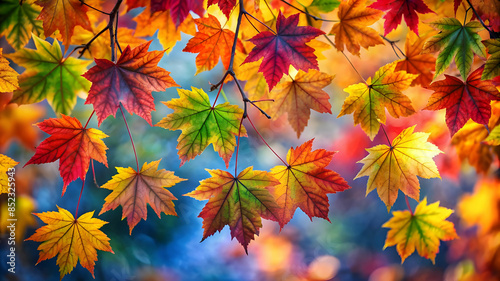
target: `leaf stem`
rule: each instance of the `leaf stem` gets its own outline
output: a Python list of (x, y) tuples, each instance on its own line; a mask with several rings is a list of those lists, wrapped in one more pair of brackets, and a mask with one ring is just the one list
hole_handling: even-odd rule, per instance
[(224, 83), (223, 81), (219, 89), (215, 99), (212, 105), (212, 108), (214, 108), (217, 101), (222, 90)]
[(381, 127), (384, 134), (387, 140), (389, 146), (392, 148), (392, 145), (390, 140), (386, 132), (383, 124), (381, 124)]
[(80, 203), (82, 196), (83, 191), (85, 183), (85, 176), (84, 179), (82, 181), (82, 185), (77, 204), (75, 214), (75, 221), (78, 217), (78, 212)]
[(243, 116), (240, 121), (240, 123), (238, 133), (237, 143), (235, 157), (235, 165), (234, 178), (238, 177), (237, 176), (238, 157), (239, 153), (240, 143), (241, 131), (243, 120), (247, 117)]
[(266, 141), (260, 133), (256, 128), (251, 120), (249, 116), (247, 118), (253, 128), (258, 135), (265, 144), (273, 153), (285, 166), (288, 166), (288, 164), (276, 153)]
[(95, 113), (95, 109), (94, 109), (87, 121), (84, 127), (85, 130), (87, 126), (88, 125), (90, 120), (94, 114)]
[(411, 215), (413, 216), (414, 214), (409, 202), (408, 196), (406, 195), (405, 194), (405, 199), (406, 203)]
[[(317, 21), (334, 22), (339, 22), (339, 20), (331, 20), (320, 18), (311, 14), (305, 10), (303, 10), (299, 8), (284, 0), (282, 0), (280, 1), (291, 7), (308, 16)], [(305, 6), (304, 8), (306, 9)]]
[(134, 142), (127, 122), (122, 108), (122, 104), (120, 102), (119, 107), (119, 108), (126, 126), (127, 131), (130, 138), (131, 142), (135, 157), (137, 168), (137, 172), (139, 172), (139, 163), (137, 154)]
[[(354, 70), (365, 84), (367, 84), (366, 80), (361, 75), (351, 61), (344, 52), (339, 50), (343, 55), (349, 63)], [(336, 48), (336, 46), (334, 42), (325, 34), (324, 35), (324, 36), (331, 45)]]
[[(261, 21), (251, 14), (244, 10), (243, 12), (244, 14), (249, 16), (258, 22), (262, 25), (264, 26), (271, 32), (275, 35), (277, 34), (276, 31), (275, 31), (270, 27), (268, 25)], [(248, 18), (247, 19), (248, 21)]]

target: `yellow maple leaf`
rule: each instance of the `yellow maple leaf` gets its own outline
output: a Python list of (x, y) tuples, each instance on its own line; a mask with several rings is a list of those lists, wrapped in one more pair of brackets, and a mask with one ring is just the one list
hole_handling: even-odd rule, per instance
[(3, 50), (4, 49), (0, 48), (0, 93), (7, 92), (11, 92), (19, 88), (18, 79), (19, 74), (13, 69), (9, 66), (9, 61), (3, 57)]
[(9, 193), (9, 178), (10, 178), (7, 173), (12, 171), (11, 169), (16, 165), (19, 163), (8, 157), (4, 155), (0, 154), (0, 194), (5, 193)]
[(185, 180), (174, 175), (174, 173), (164, 169), (158, 170), (158, 165), (162, 159), (144, 164), (139, 173), (130, 167), (126, 168), (116, 167), (118, 172), (114, 177), (100, 188), (111, 189), (113, 192), (106, 197), (103, 207), (99, 215), (109, 210), (114, 209), (121, 205), (123, 209), (122, 218), (126, 217), (131, 233), (133, 229), (141, 219), (147, 220), (147, 202), (152, 207), (156, 214), (161, 218), (161, 211), (168, 215), (176, 215), (174, 204), (171, 200), (177, 200), (171, 192), (163, 187), (170, 187), (181, 181)]
[(88, 270), (94, 277), (94, 266), (97, 259), (97, 250), (106, 251), (114, 253), (109, 243), (109, 238), (99, 228), (108, 223), (93, 217), (94, 211), (82, 215), (77, 219), (68, 211), (57, 206), (59, 212), (53, 212), (35, 213), (46, 225), (36, 230), (36, 233), (26, 239), (38, 242), (42, 242), (38, 248), (40, 252), (39, 258), (37, 264), (44, 260), (52, 258), (58, 255), (57, 260), (57, 264), (60, 269), (60, 278), (62, 279), (65, 275), (70, 273), (76, 265), (79, 259), (81, 265)]
[(454, 211), (438, 205), (440, 201), (427, 205), (427, 198), (424, 198), (417, 206), (413, 215), (409, 210), (401, 211), (394, 211), (392, 218), (382, 226), (389, 229), (385, 243), (384, 249), (395, 245), (398, 253), (402, 259), (402, 262), (416, 250), (421, 257), (431, 259), (434, 264), (436, 255), (439, 251), (440, 240), (446, 241), (458, 238), (453, 223), (446, 220)]
[(436, 165), (432, 158), (442, 152), (434, 144), (427, 142), (429, 134), (421, 132), (414, 133), (415, 125), (404, 130), (393, 140), (391, 146), (381, 145), (366, 149), (370, 154), (358, 162), (365, 164), (354, 179), (365, 176), (369, 176), (366, 195), (376, 188), (380, 198), (386, 205), (389, 211), (397, 198), (399, 189), (400, 191), (419, 202), (419, 191), (420, 187), (417, 175), (423, 178), (441, 178)]
[(340, 22), (335, 24), (329, 34), (335, 35), (335, 46), (340, 51), (344, 51), (344, 45), (350, 53), (359, 56), (360, 46), (366, 49), (369, 47), (384, 43), (378, 32), (367, 26), (371, 25), (381, 18), (384, 13), (381, 11), (376, 9), (368, 8), (364, 0), (351, 0), (342, 2), (339, 7), (338, 14), (339, 20)]
[(360, 124), (362, 128), (367, 134), (372, 141), (380, 129), (380, 123), (385, 123), (386, 120), (385, 107), (391, 115), (396, 118), (409, 116), (415, 113), (414, 109), (409, 98), (401, 92), (407, 89), (413, 81), (419, 75), (409, 74), (404, 71), (395, 71), (397, 61), (381, 67), (375, 74), (372, 81), (371, 77), (364, 83), (360, 83), (352, 85), (343, 90), (350, 94), (345, 100), (338, 117), (353, 113), (354, 125)]

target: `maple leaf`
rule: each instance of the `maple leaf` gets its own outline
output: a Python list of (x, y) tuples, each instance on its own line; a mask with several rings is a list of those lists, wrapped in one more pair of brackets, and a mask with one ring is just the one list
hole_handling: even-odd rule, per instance
[(23, 49), (11, 54), (5, 55), (19, 65), (26, 68), (19, 78), (20, 89), (16, 90), (11, 101), (13, 103), (21, 104), (36, 103), (46, 98), (56, 113), (70, 114), (76, 103), (76, 98), (79, 93), (85, 94), (90, 87), (90, 83), (81, 76), (91, 62), (70, 57), (64, 59), (59, 43), (55, 39), (52, 45), (46, 41), (41, 39), (37, 36), (33, 35), (36, 50), (28, 49)]
[(249, 167), (244, 170), (236, 177), (225, 171), (219, 170), (207, 170), (212, 177), (201, 181), (199, 186), (193, 191), (184, 195), (200, 200), (209, 200), (201, 212), (198, 217), (203, 218), (203, 224), (204, 232), (202, 241), (213, 234), (217, 231), (221, 231), (225, 225), (229, 225), (232, 238), (236, 238), (243, 246), (246, 252), (249, 243), (259, 231), (262, 226), (261, 218), (278, 221), (282, 227), (283, 225), (278, 216), (280, 208), (268, 189), (280, 183), (266, 171), (261, 171), (253, 170), (253, 167)]
[(202, 18), (204, 13), (203, 1), (195, 0), (152, 0), (150, 4), (151, 12), (152, 13), (159, 11), (163, 11), (170, 10), (171, 15), (176, 26), (178, 27), (187, 17), (191, 10)]
[(89, 212), (82, 215), (77, 219), (68, 211), (57, 206), (59, 212), (46, 212), (34, 214), (47, 224), (36, 230), (35, 234), (26, 239), (31, 241), (42, 242), (38, 248), (40, 252), (39, 258), (37, 264), (44, 260), (50, 259), (58, 255), (57, 260), (57, 264), (60, 269), (60, 278), (62, 279), (67, 274), (71, 273), (79, 260), (81, 265), (89, 271), (94, 278), (94, 266), (97, 259), (97, 250), (105, 251), (114, 253), (109, 243), (109, 238), (99, 229), (108, 222), (93, 217), (94, 212)]
[[(84, 55), (89, 58), (104, 59), (111, 60), (111, 54), (110, 41), (109, 30), (106, 30), (91, 43), (88, 49), (88, 52), (84, 52)], [(106, 27), (107, 23), (105, 22), (101, 22), (97, 25), (92, 25), (92, 31), (86, 30), (78, 26), (74, 29), (76, 30), (75, 35), (71, 39), (71, 44), (78, 45), (84, 45), (88, 42), (102, 30)], [(118, 27), (116, 36), (121, 46), (125, 46), (129, 45), (132, 49), (146, 42), (144, 39), (134, 37), (134, 30), (128, 28)]]
[(208, 0), (207, 6), (210, 6), (216, 4), (218, 5), (220, 9), (228, 19), (229, 19), (231, 11), (232, 11), (236, 4), (236, 0)]
[(277, 19), (276, 28), (277, 32), (275, 33), (268, 31), (261, 32), (249, 40), (256, 45), (249, 54), (243, 63), (247, 63), (257, 61), (263, 57), (263, 60), (258, 70), (264, 74), (270, 90), (277, 84), (284, 74), (288, 74), (290, 64), (298, 70), (318, 69), (318, 61), (313, 49), (305, 44), (325, 32), (309, 26), (297, 26), (299, 18), (299, 14), (294, 14), (287, 18), (280, 12)]
[(11, 169), (19, 163), (15, 161), (7, 156), (2, 154), (0, 154), (0, 195), (4, 193), (9, 193), (9, 178), (10, 178), (7, 173), (11, 172), (12, 175)]
[(437, 110), (446, 108), (446, 122), (452, 136), (471, 118), (476, 123), (487, 125), (491, 115), (491, 109), (490, 102), (493, 100), (500, 100), (500, 94), (493, 84), (491, 80), (481, 80), (481, 76), (483, 72), (483, 67), (480, 67), (469, 75), (465, 83), (456, 77), (445, 75), (445, 79), (433, 83), (427, 88), (435, 91), (429, 99), (427, 106), (423, 109), (432, 110)]
[(87, 13), (88, 7), (82, 4), (80, 0), (38, 0), (34, 3), (41, 5), (42, 9), (37, 19), (43, 21), (43, 28), (45, 37), (50, 37), (57, 29), (62, 36), (62, 42), (66, 49), (69, 47), (71, 38), (73, 34), (75, 26), (79, 25), (83, 28), (90, 31), (92, 30), (90, 22)]
[[(228, 166), (236, 144), (235, 136), (237, 136), (239, 131), (243, 110), (236, 105), (232, 105), (227, 102), (214, 107), (210, 104), (208, 96), (202, 89), (198, 89), (193, 87), (191, 91), (182, 89), (178, 89), (180, 99), (174, 99), (163, 103), (175, 111), (168, 115), (155, 125), (170, 130), (183, 130), (178, 139), (178, 154), (181, 160), (181, 165), (201, 154), (209, 144), (213, 144), (215, 150)], [(246, 136), (246, 132), (245, 127), (241, 126), (240, 136)]]
[[(220, 24), (217, 18), (209, 14), (207, 18), (200, 18), (194, 20), (198, 28), (198, 31), (194, 37), (190, 39), (186, 46), (183, 50), (184, 52), (199, 53), (196, 58), (197, 71), (195, 75), (203, 71), (211, 70), (218, 62), (220, 57), (225, 68), (228, 69), (231, 57), (231, 52), (235, 34), (228, 29), (223, 29)], [(237, 40), (237, 44), (236, 48), (240, 51), (244, 49), (241, 41)]]
[(293, 79), (286, 79), (289, 81), (281, 81), (269, 94), (270, 98), (275, 100), (271, 106), (269, 113), (275, 119), (287, 112), (289, 122), (299, 138), (301, 133), (307, 125), (310, 115), (311, 109), (323, 113), (331, 113), (331, 105), (328, 100), (330, 99), (329, 95), (321, 89), (332, 83), (334, 77), (330, 75), (312, 69), (305, 73), (301, 69)]
[(90, 164), (90, 159), (93, 159), (107, 166), (106, 150), (108, 149), (102, 140), (108, 136), (101, 131), (93, 128), (88, 129), (83, 127), (78, 119), (63, 114), (61, 118), (53, 118), (47, 119), (36, 125), (43, 131), (51, 135), (38, 146), (35, 153), (31, 158), (24, 166), (31, 164), (40, 164), (53, 162), (60, 159), (59, 166), (59, 170), (64, 183), (62, 194), (64, 194), (69, 183), (79, 178), (84, 180)]
[(481, 79), (484, 80), (492, 79), (500, 75), (500, 39), (489, 39), (482, 42), (487, 48), (489, 54), (491, 55), (486, 62), (483, 73)]
[(490, 26), (490, 29), (496, 32), (500, 32), (500, 5), (499, 1), (493, 0), (470, 0), (472, 5), (475, 9), (479, 17), (484, 21), (488, 20), (488, 26)]
[(110, 180), (105, 184), (100, 187), (114, 191), (106, 197), (103, 207), (99, 215), (104, 213), (109, 210), (113, 210), (122, 205), (122, 219), (126, 217), (131, 232), (141, 219), (147, 220), (147, 203), (151, 206), (160, 219), (162, 211), (168, 215), (176, 215), (174, 204), (171, 200), (177, 200), (175, 196), (163, 187), (170, 187), (180, 182), (185, 180), (174, 175), (174, 173), (164, 169), (158, 170), (158, 165), (162, 159), (148, 163), (144, 163), (139, 173), (130, 167), (128, 168), (116, 167), (118, 173)]
[(417, 175), (423, 178), (440, 178), (439, 172), (432, 158), (442, 152), (434, 144), (427, 142), (429, 134), (420, 132), (414, 133), (415, 125), (402, 131), (392, 142), (391, 146), (381, 145), (366, 149), (370, 154), (358, 162), (365, 164), (354, 179), (365, 176), (369, 176), (366, 195), (376, 188), (379, 196), (386, 205), (389, 211), (397, 198), (399, 190), (410, 197), (419, 200), (419, 191), (420, 187)]
[(135, 113), (144, 119), (151, 125), (151, 111), (155, 110), (154, 99), (152, 95), (152, 91), (164, 91), (167, 87), (178, 86), (175, 82), (169, 75), (171, 73), (157, 66), (165, 51), (147, 51), (151, 42), (151, 40), (133, 49), (128, 46), (124, 49), (116, 64), (106, 59), (95, 59), (96, 65), (90, 69), (82, 76), (92, 82), (88, 97), (85, 104), (93, 104), (98, 118), (99, 125), (110, 115), (115, 116), (120, 103), (131, 113)]
[(3, 50), (4, 49), (0, 48), (0, 93), (5, 92), (11, 92), (17, 89), (18, 89), (19, 86), (18, 82), (18, 78), (19, 74), (13, 69), (9, 66), (9, 61), (3, 57)]
[(288, 151), (287, 160), (288, 166), (279, 165), (271, 169), (272, 176), (279, 180), (280, 184), (274, 187), (273, 194), (280, 208), (277, 214), (280, 222), (284, 225), (288, 223), (292, 218), (297, 208), (301, 209), (312, 219), (312, 217), (319, 217), (330, 221), (328, 217), (329, 205), (327, 194), (343, 191), (350, 188), (347, 183), (340, 175), (333, 171), (326, 168), (335, 153), (323, 149), (319, 149), (312, 151), (313, 140), (310, 140), (293, 149), (293, 147)]
[(405, 44), (405, 58), (399, 61), (397, 65), (395, 70), (400, 71), (402, 70), (412, 74), (419, 74), (419, 76), (412, 82), (411, 86), (420, 85), (424, 87), (428, 86), (432, 82), (433, 78), (433, 72), (435, 68), (435, 64), (436, 60), (434, 56), (430, 54), (421, 54), (424, 45), (429, 36), (424, 36), (418, 37), (412, 33), (408, 33)]
[(444, 72), (451, 62), (454, 57), (457, 66), (464, 80), (472, 66), (474, 53), (485, 58), (486, 56), (485, 46), (481, 43), (481, 37), (477, 33), (484, 28), (476, 21), (472, 21), (463, 26), (456, 18), (443, 18), (429, 24), (441, 32), (428, 40), (425, 44), (422, 53), (436, 52), (440, 50), (436, 63), (436, 67), (435, 78)]
[(430, 259), (434, 265), (436, 256), (439, 251), (439, 245), (441, 240), (446, 241), (458, 238), (453, 223), (446, 220), (453, 212), (453, 210), (438, 206), (440, 201), (427, 205), (427, 198), (424, 198), (416, 207), (414, 214), (407, 210), (403, 211), (394, 211), (392, 218), (382, 226), (389, 229), (384, 247), (385, 248), (396, 245), (397, 252), (401, 256), (402, 262), (416, 250), (420, 256)]
[(384, 43), (378, 32), (367, 26), (370, 26), (382, 17), (383, 12), (367, 7), (364, 0), (350, 0), (341, 2), (338, 12), (339, 23), (336, 23), (329, 33), (335, 35), (335, 46), (339, 51), (343, 51), (345, 46), (350, 53), (359, 56), (360, 54), (360, 46), (366, 49), (369, 47)]
[(374, 74), (373, 81), (370, 77), (365, 83), (354, 84), (344, 89), (349, 95), (344, 102), (338, 117), (348, 114), (354, 113), (354, 125), (361, 124), (361, 127), (372, 141), (380, 129), (380, 123), (385, 123), (386, 118), (384, 108), (386, 108), (393, 117), (398, 118), (402, 116), (406, 117), (416, 113), (409, 98), (401, 92), (408, 88), (413, 81), (418, 75), (409, 74), (404, 71), (394, 71), (398, 62), (393, 62), (382, 67)]
[(133, 20), (137, 22), (137, 26), (135, 32), (135, 36), (145, 37), (149, 36), (153, 36), (156, 32), (158, 30), (157, 38), (159, 39), (160, 43), (167, 53), (175, 46), (176, 42), (181, 40), (181, 31), (187, 34), (195, 36), (196, 30), (194, 21), (190, 13), (183, 22), (177, 27), (174, 23), (170, 11), (160, 11), (153, 13), (150, 12), (150, 8), (146, 6), (146, 9)]
[(42, 21), (36, 20), (41, 10), (40, 6), (35, 5), (29, 1), (9, 0), (1, 0), (0, 3), (1, 8), (0, 11), (0, 37), (4, 36), (9, 44), (16, 50), (22, 49), (28, 42), (33, 34), (38, 35), (43, 34)]
[(385, 20), (384, 25), (384, 35), (386, 35), (393, 30), (400, 24), (403, 16), (408, 27), (414, 32), (418, 35), (418, 27), (419, 19), (417, 13), (423, 14), (430, 13), (435, 13), (421, 0), (379, 0), (369, 6), (369, 7), (384, 11), (388, 11), (384, 17)]

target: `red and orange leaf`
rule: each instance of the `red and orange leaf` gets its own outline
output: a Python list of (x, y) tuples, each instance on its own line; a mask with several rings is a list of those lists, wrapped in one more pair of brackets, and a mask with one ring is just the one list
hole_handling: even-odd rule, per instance
[(491, 115), (491, 109), (490, 102), (493, 100), (500, 100), (500, 94), (491, 80), (481, 80), (484, 67), (480, 67), (469, 75), (465, 83), (458, 78), (452, 76), (446, 75), (444, 80), (437, 81), (433, 83), (427, 88), (435, 91), (429, 99), (428, 103), (425, 109), (430, 110), (438, 110), (446, 108), (446, 122), (452, 136), (470, 119), (480, 124), (487, 125)]
[[(194, 20), (198, 28), (198, 31), (194, 37), (190, 39), (186, 46), (183, 50), (184, 52), (199, 53), (196, 58), (197, 74), (203, 71), (211, 70), (218, 62), (220, 57), (225, 68), (228, 69), (231, 57), (231, 52), (235, 34), (231, 30), (222, 28), (218, 20), (215, 16), (208, 14), (208, 18), (200, 18)], [(237, 49), (242, 52), (244, 49), (241, 41), (237, 40)]]
[(235, 6), (237, 1), (235, 0), (208, 0), (208, 2), (207, 6), (211, 6), (212, 5), (217, 4), (226, 17), (229, 18), (231, 12)]
[(412, 33), (408, 33), (405, 44), (405, 53), (406, 57), (399, 61), (396, 67), (396, 71), (405, 71), (411, 74), (418, 74), (419, 76), (412, 82), (411, 86), (420, 85), (424, 87), (428, 86), (432, 82), (433, 78), (433, 72), (435, 68), (436, 59), (433, 55), (429, 54), (421, 54), (424, 45), (430, 34), (418, 37)]
[(35, 3), (43, 7), (37, 19), (42, 20), (43, 22), (43, 28), (45, 37), (50, 37), (57, 29), (62, 36), (63, 45), (68, 48), (70, 44), (70, 40), (73, 34), (75, 26), (79, 25), (85, 29), (91, 31), (92, 29), (87, 13), (88, 7), (84, 5), (78, 0), (39, 0)]
[(264, 74), (270, 90), (277, 84), (284, 74), (288, 74), (290, 64), (298, 70), (319, 69), (317, 59), (313, 48), (309, 47), (306, 43), (325, 32), (309, 26), (298, 26), (299, 14), (294, 14), (287, 18), (280, 12), (277, 19), (276, 28), (276, 33), (268, 31), (261, 32), (249, 40), (256, 45), (249, 54), (243, 63), (247, 63), (257, 61), (264, 58), (258, 70)]
[(114, 191), (106, 197), (103, 207), (99, 215), (104, 213), (109, 210), (113, 210), (122, 205), (122, 219), (127, 217), (127, 222), (131, 233), (133, 229), (141, 219), (147, 220), (147, 204), (149, 204), (160, 218), (162, 212), (168, 215), (176, 215), (174, 204), (171, 200), (177, 200), (172, 193), (164, 187), (170, 187), (180, 182), (185, 180), (174, 175), (174, 173), (164, 169), (158, 170), (158, 165), (162, 159), (148, 163), (144, 163), (139, 173), (130, 167), (128, 168), (116, 167), (118, 173), (114, 177), (101, 187), (107, 189)]
[(13, 167), (20, 163), (13, 160), (13, 159), (5, 155), (1, 154), (0, 155), (0, 195), (4, 193), (9, 193), (10, 181), (9, 182), (10, 175), (16, 174), (15, 173), (13, 169)]
[(392, 218), (382, 226), (386, 228), (390, 228), (385, 242), (384, 249), (388, 247), (396, 245), (397, 252), (402, 257), (402, 264), (407, 257), (411, 255), (416, 249), (419, 255), (425, 258), (431, 259), (434, 264), (435, 258), (439, 250), (440, 241), (446, 241), (458, 238), (453, 223), (446, 220), (454, 211), (440, 206), (438, 201), (427, 206), (427, 198), (424, 198), (417, 206), (413, 215), (409, 210), (401, 211), (394, 211)]
[(37, 264), (44, 260), (50, 259), (58, 255), (57, 260), (61, 279), (67, 274), (71, 273), (79, 260), (81, 265), (89, 271), (94, 278), (94, 267), (97, 260), (97, 250), (105, 251), (113, 253), (108, 237), (99, 229), (108, 222), (93, 217), (94, 212), (88, 212), (75, 219), (71, 213), (63, 208), (57, 207), (59, 212), (53, 212), (35, 213), (46, 225), (36, 230), (36, 233), (26, 239), (38, 242), (42, 242), (38, 248), (40, 252), (39, 258)]
[(152, 95), (152, 91), (164, 91), (167, 87), (178, 86), (175, 82), (169, 75), (171, 73), (157, 66), (165, 51), (147, 51), (151, 42), (150, 41), (132, 49), (128, 45), (124, 50), (116, 64), (106, 59), (95, 59), (96, 65), (84, 74), (82, 76), (92, 82), (88, 97), (85, 104), (93, 104), (98, 118), (99, 125), (110, 115), (115, 116), (117, 110), (121, 103), (129, 112), (134, 113), (143, 118), (151, 125), (151, 111), (155, 110), (154, 99)]
[(295, 77), (282, 81), (269, 93), (269, 97), (274, 100), (270, 107), (269, 114), (275, 119), (283, 114), (287, 113), (289, 122), (299, 138), (301, 133), (307, 125), (310, 115), (311, 109), (323, 113), (331, 113), (331, 105), (328, 100), (330, 99), (329, 95), (321, 89), (330, 84), (334, 77), (328, 74), (312, 69), (306, 73), (300, 70)]
[(84, 180), (90, 164), (90, 159), (93, 159), (107, 166), (106, 150), (108, 149), (102, 140), (108, 136), (101, 131), (93, 128), (83, 128), (79, 120), (73, 117), (62, 115), (62, 118), (55, 118), (47, 119), (42, 122), (37, 124), (40, 129), (51, 135), (38, 146), (35, 153), (25, 165), (34, 164), (50, 163), (60, 159), (59, 166), (59, 170), (64, 183), (62, 194), (64, 194), (69, 183), (79, 178)]
[(388, 11), (384, 17), (385, 20), (384, 27), (385, 30), (384, 35), (386, 35), (393, 30), (397, 28), (401, 21), (404, 15), (405, 22), (411, 31), (415, 32), (418, 36), (418, 29), (419, 19), (417, 13), (423, 14), (430, 13), (435, 13), (421, 0), (378, 0), (378, 1), (369, 6), (369, 7), (377, 9), (383, 11)]
[(283, 226), (283, 222), (279, 220), (279, 215), (280, 208), (270, 192), (271, 188), (280, 183), (266, 171), (254, 171), (253, 167), (249, 167), (244, 170), (236, 177), (226, 171), (218, 170), (207, 170), (212, 177), (201, 181), (199, 186), (193, 191), (184, 195), (200, 200), (209, 200), (199, 215), (203, 220), (203, 227), (204, 229), (203, 240), (221, 230), (227, 225), (229, 225), (232, 238), (236, 238), (243, 246), (247, 252), (247, 247), (250, 242), (259, 231), (262, 226), (261, 218), (277, 221)]
[(319, 217), (330, 221), (328, 217), (329, 205), (327, 194), (343, 191), (350, 188), (347, 183), (340, 175), (333, 171), (326, 168), (330, 163), (335, 152), (331, 152), (323, 149), (319, 149), (312, 151), (313, 140), (309, 140), (302, 145), (288, 151), (287, 160), (288, 166), (279, 165), (271, 169), (271, 173), (275, 178), (279, 180), (280, 184), (274, 187), (273, 194), (280, 208), (278, 212), (278, 219), (283, 225), (289, 222), (292, 218), (297, 208), (301, 209), (312, 219), (312, 217)]
[(366, 49), (369, 47), (384, 43), (378, 32), (367, 26), (370, 26), (382, 17), (383, 13), (381, 11), (367, 7), (364, 0), (350, 0), (342, 2), (339, 7), (338, 14), (339, 22), (334, 25), (329, 34), (335, 35), (335, 46), (339, 51), (343, 51), (345, 46), (350, 53), (359, 56), (360, 54), (360, 46)]

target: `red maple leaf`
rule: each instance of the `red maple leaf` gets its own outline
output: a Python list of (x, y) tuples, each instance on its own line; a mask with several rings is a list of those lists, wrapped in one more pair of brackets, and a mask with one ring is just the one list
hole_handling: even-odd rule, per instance
[(190, 11), (192, 11), (201, 17), (203, 17), (204, 11), (203, 5), (203, 1), (195, 0), (151, 0), (150, 6), (152, 14), (158, 11), (164, 11), (169, 10), (173, 20), (177, 28), (185, 19), (188, 15)]
[(236, 4), (236, 0), (208, 0), (208, 2), (207, 6), (211, 6), (212, 5), (217, 4), (222, 12), (226, 15), (227, 18), (229, 18), (231, 12)]
[(108, 136), (101, 131), (96, 129), (83, 127), (78, 119), (63, 114), (61, 118), (51, 118), (37, 124), (40, 129), (51, 135), (41, 143), (36, 149), (35, 155), (24, 165), (35, 164), (49, 163), (60, 159), (59, 166), (59, 170), (64, 183), (62, 194), (64, 194), (69, 183), (79, 178), (83, 180), (88, 170), (91, 159), (97, 160), (107, 166), (106, 150), (108, 149), (102, 140)]
[(491, 115), (491, 109), (490, 102), (493, 100), (500, 100), (500, 94), (494, 85), (491, 80), (480, 80), (484, 67), (480, 67), (469, 75), (465, 83), (461, 80), (455, 77), (451, 76), (445, 74), (445, 80), (436, 81), (429, 86), (427, 88), (435, 91), (430, 98), (425, 109), (432, 110), (437, 110), (446, 108), (446, 122), (452, 136), (471, 118), (476, 123), (487, 125)]
[(288, 74), (290, 64), (298, 70), (301, 69), (307, 72), (310, 69), (318, 69), (317, 57), (314, 53), (314, 48), (307, 46), (306, 43), (318, 36), (324, 34), (324, 32), (316, 28), (308, 26), (298, 26), (299, 14), (294, 14), (287, 18), (280, 12), (276, 25), (277, 32), (263, 31), (249, 40), (256, 45), (250, 53), (243, 63), (247, 63), (257, 61), (264, 57), (258, 71), (263, 73), (270, 90), (277, 84), (284, 74)]
[(421, 14), (430, 13), (435, 13), (421, 0), (378, 0), (378, 1), (369, 6), (369, 7), (384, 11), (389, 10), (384, 17), (385, 21), (384, 25), (385, 35), (386, 35), (391, 31), (397, 28), (397, 27), (401, 22), (403, 15), (406, 23), (410, 29), (418, 35), (418, 25), (419, 21), (418, 17), (417, 12)]
[(88, 97), (85, 104), (93, 104), (98, 118), (98, 124), (100, 125), (104, 119), (110, 115), (115, 116), (120, 103), (129, 111), (135, 113), (147, 121), (151, 126), (151, 111), (155, 110), (154, 99), (151, 93), (153, 91), (164, 91), (167, 87), (178, 86), (173, 79), (169, 76), (169, 72), (157, 66), (165, 51), (157, 51), (147, 52), (151, 41), (132, 49), (128, 45), (124, 50), (116, 64), (106, 59), (95, 59), (96, 65), (84, 74), (82, 76), (92, 82)]

